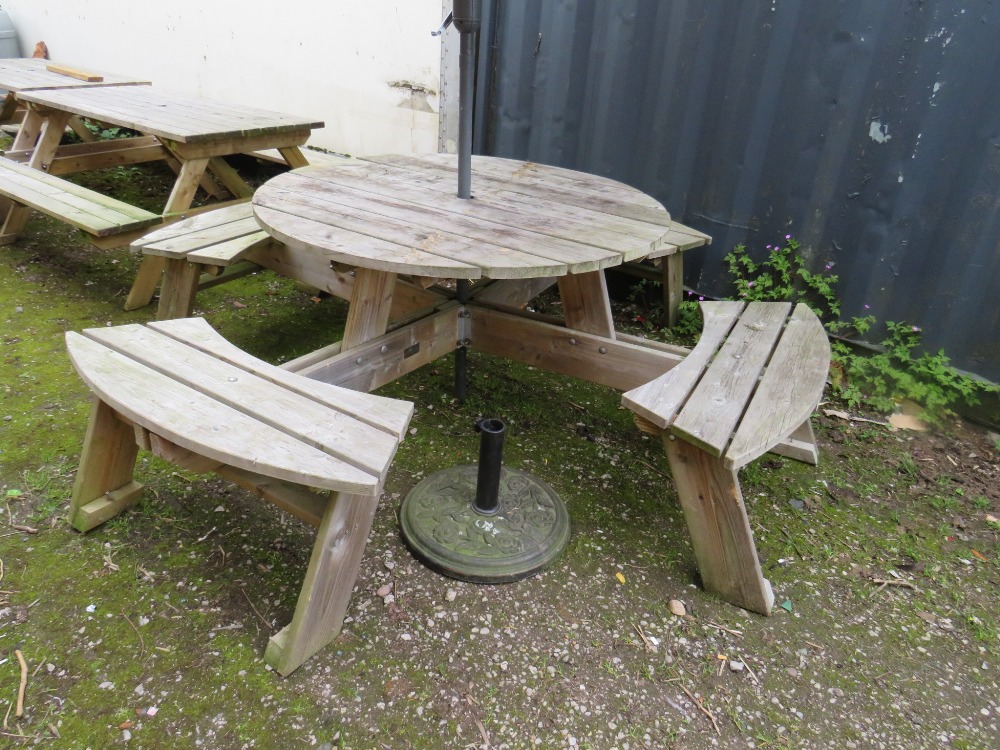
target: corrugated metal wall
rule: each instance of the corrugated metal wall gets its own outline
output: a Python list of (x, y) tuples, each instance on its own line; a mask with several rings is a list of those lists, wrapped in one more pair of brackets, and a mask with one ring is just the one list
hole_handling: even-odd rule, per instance
[(714, 296), (728, 293), (721, 257), (742, 242), (760, 259), (766, 246), (790, 232), (803, 243), (815, 271), (832, 263), (846, 315), (873, 313), (881, 320), (906, 321), (924, 328), (927, 348), (944, 348), (956, 366), (1000, 381), (1000, 66), (1000, 4), (987, 0), (615, 0), (488, 0), (479, 88), (478, 148), (481, 152), (560, 165), (610, 176), (658, 197), (678, 220), (713, 234), (714, 246), (686, 257), (686, 284)]

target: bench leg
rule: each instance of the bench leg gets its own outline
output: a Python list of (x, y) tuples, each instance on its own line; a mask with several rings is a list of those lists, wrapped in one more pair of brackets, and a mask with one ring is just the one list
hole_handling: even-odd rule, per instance
[(161, 256), (143, 255), (137, 274), (127, 298), (123, 310), (130, 311), (147, 306), (150, 302), (163, 273), (166, 259)]
[(138, 448), (133, 427), (119, 419), (112, 408), (95, 397), (73, 490), (69, 514), (70, 524), (79, 531), (85, 532), (103, 523), (138, 502), (143, 486), (133, 481), (133, 472)]
[(378, 503), (378, 497), (333, 493), (317, 533), (317, 537), (292, 621), (269, 641), (263, 659), (282, 675), (288, 675), (320, 649), (335, 639), (340, 633), (352, 590), (355, 583)]
[(807, 420), (794, 431), (781, 443), (772, 448), (770, 452), (813, 465), (818, 465), (818, 449), (810, 419)]
[(770, 613), (774, 598), (770, 584), (762, 574), (736, 471), (726, 468), (722, 460), (683, 440), (664, 435), (665, 448), (693, 546), (703, 584), (706, 590), (740, 607), (766, 615)]
[(192, 312), (202, 270), (202, 264), (188, 262), (185, 258), (175, 259), (166, 259), (166, 264), (157, 311), (157, 320), (165, 320), (189, 317)]

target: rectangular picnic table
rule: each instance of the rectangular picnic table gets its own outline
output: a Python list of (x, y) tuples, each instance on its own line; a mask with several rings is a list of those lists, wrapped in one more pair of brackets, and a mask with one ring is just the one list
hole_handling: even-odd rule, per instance
[[(235, 197), (234, 202), (248, 201), (253, 190), (222, 157), (275, 148), (290, 167), (304, 167), (308, 162), (298, 148), (307, 141), (312, 129), (324, 126), (321, 121), (164, 90), (153, 86), (126, 85), (20, 90), (13, 95), (28, 108), (18, 136), (5, 158), (57, 175), (164, 159), (178, 174), (162, 212), (165, 222), (180, 218), (189, 210), (199, 185), (220, 198), (225, 195), (208, 172), (212, 172)], [(74, 116), (138, 132), (137, 136), (89, 143), (61, 145), (61, 136)], [(126, 304), (126, 310), (148, 305), (163, 269), (161, 258), (145, 257)], [(27, 217), (28, 209), (16, 206), (9, 211), (2, 233), (8, 242), (15, 238)], [(128, 244), (146, 230), (90, 240), (101, 247), (113, 247)]]

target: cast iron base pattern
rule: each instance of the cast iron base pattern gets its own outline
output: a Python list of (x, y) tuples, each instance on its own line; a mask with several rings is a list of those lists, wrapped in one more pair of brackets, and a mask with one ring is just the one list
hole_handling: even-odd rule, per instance
[(569, 517), (564, 504), (551, 487), (535, 477), (515, 469), (502, 468), (499, 491), (500, 511), (490, 516), (474, 511), (478, 468), (476, 464), (457, 466), (434, 473), (419, 483), (406, 497), (401, 507), (400, 520), (402, 536), (415, 555), (431, 568), (451, 577), (472, 582), (497, 583), (519, 580), (540, 571), (560, 555), (570, 537)]

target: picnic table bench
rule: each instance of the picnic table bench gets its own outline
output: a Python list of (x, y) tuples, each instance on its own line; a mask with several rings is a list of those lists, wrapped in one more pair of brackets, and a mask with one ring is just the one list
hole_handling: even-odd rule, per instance
[[(162, 222), (161, 216), (0, 156), (0, 194), (22, 206), (31, 208), (61, 220), (97, 238), (109, 237), (121, 233), (141, 230)], [(16, 240), (19, 227), (15, 229), (18, 214), (14, 212), (8, 215), (0, 232), (0, 244), (8, 244)]]
[(95, 396), (70, 505), (70, 522), (79, 532), (89, 531), (139, 501), (143, 486), (132, 479), (139, 447), (186, 469), (217, 474), (319, 528), (292, 622), (269, 640), (264, 660), (285, 676), (339, 634), (387, 472), (414, 409), (411, 403), (353, 391), (311, 380), (258, 360), (225, 340), (200, 317), (140, 325), (136, 324), (66, 333), (67, 348), (76, 370)]
[(637, 425), (647, 433), (661, 435), (705, 589), (743, 608), (769, 615), (775, 597), (762, 573), (737, 474), (739, 469), (769, 450), (816, 465), (819, 456), (809, 418), (821, 399), (829, 367), (830, 350), (826, 332), (815, 314), (804, 304), (726, 301), (701, 303), (705, 323), (700, 341), (686, 358), (663, 375), (623, 394), (622, 404), (634, 412)]

